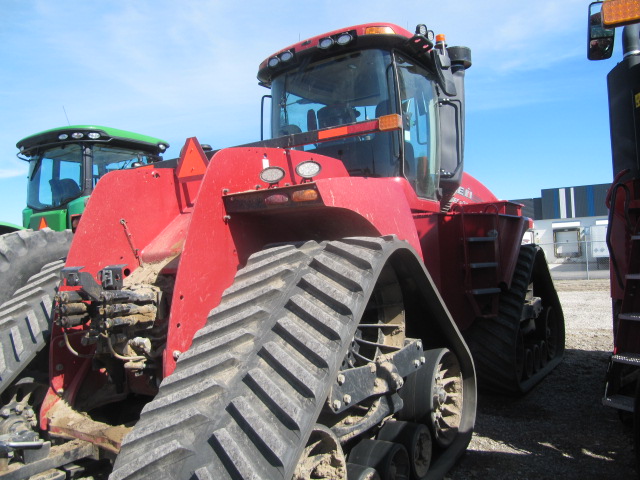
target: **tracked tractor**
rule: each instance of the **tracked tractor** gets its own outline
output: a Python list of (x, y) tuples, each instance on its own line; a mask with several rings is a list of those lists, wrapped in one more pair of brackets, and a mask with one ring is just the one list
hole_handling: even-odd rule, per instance
[(564, 344), (564, 320), (542, 253), (537, 247), (520, 243), (532, 220), (520, 215), (520, 205), (500, 200), (463, 170), (465, 70), (472, 65), (468, 47), (451, 47), (421, 24), (414, 33), (388, 23), (351, 26), (304, 40), (270, 55), (258, 68), (259, 83), (270, 89), (269, 138), (206, 155), (195, 137), (187, 140), (178, 163), (160, 162), (149, 168), (115, 172), (101, 179), (77, 229), (64, 269), (55, 307), (48, 380), (42, 383), (33, 375), (7, 382), (0, 371), (0, 386), (4, 391), (4, 442), (7, 478), (25, 478), (43, 469), (102, 468), (113, 479), (406, 479), (441, 478), (468, 446), (473, 431), (476, 408), (476, 367), (483, 387), (509, 393), (525, 393), (560, 361)]
[(603, 404), (621, 411), (623, 418), (629, 415), (633, 416), (636, 457), (640, 471), (640, 355), (640, 303), (637, 292), (640, 287), (640, 15), (640, 4), (636, 1), (609, 0), (590, 4), (589, 13), (589, 42), (588, 59), (595, 60), (610, 58), (613, 52), (616, 27), (625, 26), (621, 33), (623, 57), (607, 76), (610, 129), (614, 180), (607, 197), (609, 212), (607, 243), (610, 253), (610, 273), (613, 321), (614, 348), (609, 362)]
[[(43, 348), (49, 331), (50, 313), (63, 262), (71, 243), (72, 231), (76, 229), (90, 195), (100, 178), (110, 171), (146, 165), (160, 160), (162, 154), (169, 145), (163, 140), (107, 127), (85, 126), (69, 126), (47, 130), (22, 139), (17, 144), (19, 158), (29, 163), (27, 197), (27, 206), (23, 211), (23, 227), (0, 222), (0, 323), (5, 327), (0, 342), (0, 360), (5, 374), (17, 375), (24, 364)], [(25, 349), (18, 358), (15, 348)], [(23, 320), (28, 317), (29, 323)]]

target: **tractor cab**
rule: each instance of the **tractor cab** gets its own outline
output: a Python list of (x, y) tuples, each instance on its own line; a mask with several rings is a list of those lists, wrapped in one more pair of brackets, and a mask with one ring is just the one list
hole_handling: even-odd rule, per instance
[[(348, 28), (302, 42), (279, 52), (262, 63), (258, 76), (263, 85), (271, 88), (271, 104), (270, 121), (272, 138), (318, 131), (334, 133), (318, 136), (327, 141), (313, 141), (297, 148), (339, 159), (343, 162), (350, 175), (368, 177), (405, 177), (420, 199), (441, 201), (446, 182), (455, 184), (449, 191), (457, 190), (462, 172), (463, 111), (463, 71), (471, 65), (469, 49), (455, 46), (453, 61), (442, 36), (434, 45), (433, 34), (420, 24), (415, 35), (399, 27), (389, 24), (370, 24)], [(359, 133), (357, 126), (392, 114), (400, 119), (398, 128), (385, 131)], [(444, 149), (442, 145), (454, 145)]]
[(91, 126), (70, 126), (44, 131), (25, 138), (17, 143), (19, 159), (29, 162), (27, 201), (27, 207), (23, 212), (23, 227), (38, 229), (47, 226), (55, 230), (60, 230), (75, 227), (71, 222), (83, 212), (87, 197), (92, 191), (100, 178), (110, 171), (142, 166), (161, 160), (161, 154), (168, 148), (169, 143), (159, 139), (112, 128)]

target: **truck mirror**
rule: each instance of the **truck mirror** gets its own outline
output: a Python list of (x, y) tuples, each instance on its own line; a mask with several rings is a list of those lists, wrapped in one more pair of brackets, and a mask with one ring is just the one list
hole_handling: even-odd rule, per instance
[(602, 22), (602, 2), (594, 2), (589, 5), (588, 36), (588, 48), (587, 55), (589, 60), (602, 60), (610, 58), (613, 52), (615, 29), (604, 28)]

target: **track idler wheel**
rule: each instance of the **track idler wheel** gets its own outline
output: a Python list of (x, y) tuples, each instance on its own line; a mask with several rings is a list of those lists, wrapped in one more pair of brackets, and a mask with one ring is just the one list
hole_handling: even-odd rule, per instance
[(402, 420), (407, 420), (419, 423), (426, 423), (430, 427), (433, 439), (438, 446), (444, 448), (450, 445), (457, 435), (463, 412), (463, 393), (462, 389), (463, 381), (460, 366), (455, 354), (446, 348), (432, 349), (425, 352), (425, 364), (417, 371), (409, 376), (400, 392), (404, 405), (402, 410), (398, 416)]
[(402, 444), (379, 440), (364, 439), (353, 448), (349, 455), (349, 462), (364, 466), (372, 467), (378, 472), (382, 480), (408, 480), (410, 477), (410, 465), (408, 453)]
[(412, 479), (418, 480), (426, 477), (431, 462), (432, 452), (432, 441), (430, 431), (426, 425), (409, 422), (393, 421), (386, 423), (377, 435), (377, 439), (391, 442), (400, 443), (407, 451), (409, 456)]

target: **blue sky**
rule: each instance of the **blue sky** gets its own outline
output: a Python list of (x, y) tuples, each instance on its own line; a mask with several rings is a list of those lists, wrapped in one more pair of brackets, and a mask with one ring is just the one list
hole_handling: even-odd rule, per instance
[(105, 2), (3, 0), (0, 30), (0, 220), (20, 223), (26, 196), (26, 164), (16, 159), (16, 142), (27, 135), (68, 123), (111, 126), (163, 138), (172, 145), (165, 158), (177, 157), (186, 138), (194, 136), (218, 149), (260, 139), (260, 97), (268, 91), (256, 85), (257, 65), (273, 52), (305, 38), (350, 25), (385, 20), (412, 30), (419, 22), (447, 36), (448, 45), (464, 45), (472, 48), (473, 64), (466, 77), (467, 125), (465, 168), (502, 199), (537, 197), (541, 189), (611, 182), (611, 168), (605, 76), (622, 54), (618, 43), (612, 60), (591, 62), (586, 59), (586, 34), (587, 0), (540, 0), (534, 3), (509, 0), (390, 1), (324, 0), (303, 3), (280, 0), (235, 2), (212, 0), (112, 0)]

